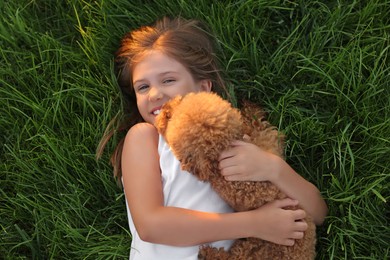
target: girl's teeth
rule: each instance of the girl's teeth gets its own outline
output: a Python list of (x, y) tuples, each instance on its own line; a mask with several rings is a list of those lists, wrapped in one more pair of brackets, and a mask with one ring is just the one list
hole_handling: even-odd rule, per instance
[(160, 110), (157, 110), (153, 111), (154, 116), (155, 115), (158, 115), (160, 112)]

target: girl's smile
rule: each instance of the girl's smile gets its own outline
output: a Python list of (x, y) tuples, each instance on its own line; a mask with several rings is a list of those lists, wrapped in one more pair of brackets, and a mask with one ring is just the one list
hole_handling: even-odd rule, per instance
[(157, 116), (160, 112), (161, 108), (162, 107), (157, 107), (159, 108), (156, 108), (152, 110), (152, 114)]

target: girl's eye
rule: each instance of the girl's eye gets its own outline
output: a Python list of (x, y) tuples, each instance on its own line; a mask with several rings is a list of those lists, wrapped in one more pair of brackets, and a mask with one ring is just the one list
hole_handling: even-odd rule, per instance
[(138, 85), (137, 90), (142, 92), (142, 91), (146, 90), (149, 86), (147, 84), (143, 84), (139, 86)]
[(175, 81), (175, 79), (169, 78), (170, 79), (166, 79), (162, 82), (165, 84), (167, 84)]

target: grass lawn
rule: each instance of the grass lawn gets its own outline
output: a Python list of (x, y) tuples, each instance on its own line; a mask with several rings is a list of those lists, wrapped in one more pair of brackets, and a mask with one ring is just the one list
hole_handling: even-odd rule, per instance
[(288, 137), (286, 153), (290, 165), (306, 178), (318, 186), (331, 209), (324, 225), (318, 228), (318, 259), (388, 259), (390, 255), (389, 201), (390, 193), (390, 0), (348, 1), (303, 1), (249, 0), (245, 1), (177, 0), (146, 1), (142, 0), (5, 0), (0, 3), (0, 259), (127, 259), (130, 249), (131, 235), (128, 230), (126, 211), (123, 193), (116, 185), (108, 159), (116, 143), (112, 141), (102, 159), (96, 162), (95, 150), (107, 124), (120, 108), (120, 100), (113, 71), (113, 55), (123, 34), (129, 30), (166, 15), (181, 15), (187, 18), (198, 18), (206, 21), (217, 36), (221, 62), (237, 100), (244, 98), (257, 102), (269, 110), (269, 120), (279, 127)]

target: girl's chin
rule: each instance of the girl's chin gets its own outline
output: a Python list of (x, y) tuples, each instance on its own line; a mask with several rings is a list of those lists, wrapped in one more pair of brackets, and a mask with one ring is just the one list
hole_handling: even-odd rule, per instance
[(152, 115), (148, 118), (147, 118), (146, 122), (151, 123), (149, 124), (154, 124), (155, 122), (156, 116), (158, 115)]

